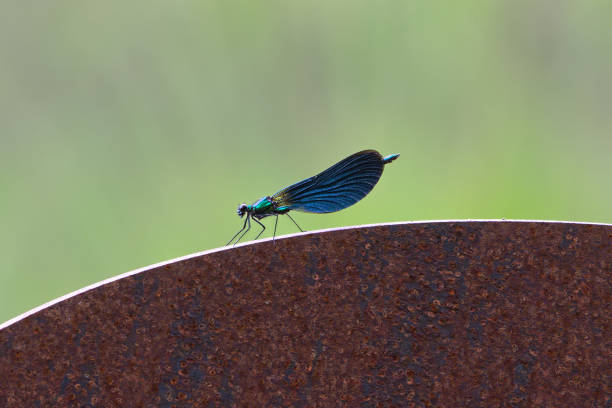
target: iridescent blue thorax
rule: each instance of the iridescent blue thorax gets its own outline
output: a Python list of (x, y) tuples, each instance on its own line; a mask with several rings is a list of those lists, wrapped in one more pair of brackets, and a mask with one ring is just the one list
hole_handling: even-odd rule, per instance
[(265, 196), (267, 197), (263, 197), (249, 207), (251, 207), (251, 212), (255, 215), (272, 215), (274, 208), (274, 204), (269, 196)]
[(280, 206), (275, 202), (273, 198), (269, 196), (265, 196), (260, 199), (251, 205), (247, 205), (244, 212), (250, 213), (254, 217), (258, 219), (273, 215), (284, 214), (289, 211), (289, 206)]

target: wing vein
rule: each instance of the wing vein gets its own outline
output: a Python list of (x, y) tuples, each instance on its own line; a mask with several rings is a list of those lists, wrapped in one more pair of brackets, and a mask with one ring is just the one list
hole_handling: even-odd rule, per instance
[(279, 205), (286, 206), (293, 210), (318, 213), (325, 213), (338, 211), (354, 204), (367, 195), (377, 183), (382, 173), (384, 166), (383, 158), (377, 151), (367, 150), (355, 154), (339, 162), (317, 175), (301, 181), (285, 188), (273, 195), (274, 201)]

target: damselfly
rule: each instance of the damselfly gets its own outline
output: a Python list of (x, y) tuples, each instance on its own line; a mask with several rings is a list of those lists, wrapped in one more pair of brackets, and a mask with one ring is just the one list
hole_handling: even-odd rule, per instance
[(292, 210), (314, 213), (329, 213), (341, 210), (354, 204), (366, 196), (377, 183), (382, 174), (384, 166), (397, 158), (400, 154), (394, 154), (384, 157), (375, 150), (364, 150), (348, 157), (317, 175), (294, 184), (283, 189), (271, 196), (265, 196), (251, 205), (243, 204), (238, 205), (237, 214), (241, 217), (246, 216), (243, 226), (226, 245), (232, 243), (237, 236), (241, 234), (234, 244), (238, 243), (251, 227), (251, 218), (263, 228), (255, 239), (259, 238), (266, 228), (259, 220), (269, 216), (276, 216), (274, 231), (274, 238), (278, 221), (278, 215), (286, 214), (303, 233), (303, 231), (288, 212)]

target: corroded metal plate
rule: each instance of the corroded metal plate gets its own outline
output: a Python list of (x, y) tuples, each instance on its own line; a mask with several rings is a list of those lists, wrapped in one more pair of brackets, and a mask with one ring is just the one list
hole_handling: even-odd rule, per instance
[(0, 407), (106, 407), (299, 406), (303, 407), (446, 406), (612, 406), (612, 225), (492, 221), (413, 223), (350, 228), (305, 234), (196, 255), (146, 269), (103, 284), (47, 306), (0, 329)]

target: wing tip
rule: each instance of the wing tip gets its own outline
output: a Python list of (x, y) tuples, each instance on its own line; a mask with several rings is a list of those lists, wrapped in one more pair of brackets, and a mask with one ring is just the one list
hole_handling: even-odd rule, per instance
[(396, 159), (400, 156), (399, 152), (398, 154), (392, 154), (383, 158), (383, 164), (387, 164), (390, 163)]

